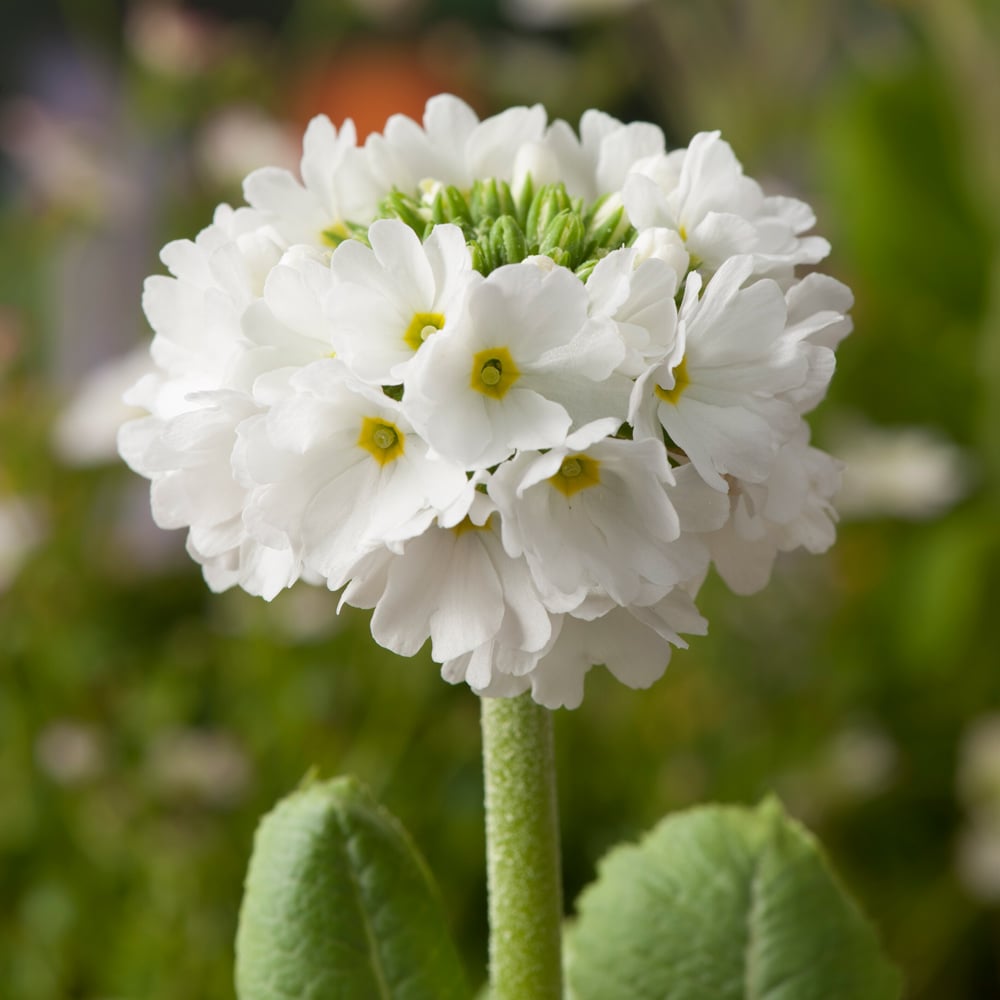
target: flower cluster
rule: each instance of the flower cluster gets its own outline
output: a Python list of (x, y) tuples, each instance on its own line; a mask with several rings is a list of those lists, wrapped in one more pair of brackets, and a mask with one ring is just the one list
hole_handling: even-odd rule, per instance
[(764, 195), (717, 133), (699, 133), (687, 148), (667, 152), (659, 128), (587, 111), (577, 133), (538, 106), (515, 108), (483, 121), (454, 96), (429, 101), (422, 125), (398, 115), (360, 147), (350, 120), (338, 130), (323, 116), (312, 120), (305, 137), (300, 180), (275, 167), (255, 171), (245, 181), (246, 208), (221, 207), (196, 240), (170, 243), (161, 255), (172, 276), (149, 277), (144, 296), (157, 372), (140, 380), (127, 398), (150, 414), (124, 426), (118, 443), (126, 461), (152, 482), (152, 508), (160, 526), (188, 528), (188, 547), (214, 590), (236, 585), (269, 599), (301, 578), (342, 591), (341, 603), (372, 609), (371, 632), (380, 645), (410, 656), (428, 640), (445, 678), (494, 697), (529, 691), (547, 707), (579, 705), (586, 671), (601, 663), (628, 686), (646, 687), (661, 675), (681, 634), (706, 631), (693, 599), (711, 563), (733, 589), (744, 594), (765, 585), (778, 550), (824, 550), (832, 541), (839, 463), (810, 446), (804, 415), (823, 397), (834, 366), (834, 347), (849, 330), (850, 290), (822, 274), (795, 275), (828, 253), (826, 240), (805, 234), (815, 220), (798, 200)]

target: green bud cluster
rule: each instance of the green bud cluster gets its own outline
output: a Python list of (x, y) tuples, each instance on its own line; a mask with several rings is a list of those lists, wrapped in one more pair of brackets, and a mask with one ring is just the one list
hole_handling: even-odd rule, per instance
[[(405, 223), (424, 241), (436, 225), (449, 223), (459, 226), (465, 235), (475, 269), (485, 275), (504, 265), (519, 262), (532, 255), (544, 255), (586, 279), (601, 258), (614, 249), (630, 245), (636, 235), (621, 205), (612, 206), (606, 196), (588, 204), (581, 198), (571, 198), (562, 182), (535, 187), (529, 176), (516, 195), (507, 182), (495, 179), (477, 180), (467, 193), (452, 185), (440, 185), (431, 197), (421, 199), (394, 189), (379, 205), (378, 218), (395, 218)], [(326, 234), (331, 246), (348, 238), (367, 240), (362, 226), (347, 222), (341, 234)]]

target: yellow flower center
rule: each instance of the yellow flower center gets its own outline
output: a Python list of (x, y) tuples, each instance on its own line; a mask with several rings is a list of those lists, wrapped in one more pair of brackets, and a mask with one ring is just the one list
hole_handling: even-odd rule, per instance
[(470, 377), (470, 386), (475, 390), (494, 399), (502, 399), (521, 375), (507, 347), (498, 347), (480, 351), (474, 357)]
[(389, 422), (377, 418), (365, 417), (362, 421), (361, 431), (357, 443), (361, 447), (368, 451), (379, 464), (384, 466), (398, 458), (404, 453), (404, 445), (405, 437), (396, 426)]
[(404, 342), (415, 351), (434, 333), (443, 328), (445, 324), (445, 318), (443, 314), (438, 313), (416, 312), (409, 324), (403, 337)]
[(467, 516), (460, 522), (450, 529), (459, 537), (470, 531), (486, 531), (491, 530), (490, 525), (493, 515), (490, 515), (486, 522), (481, 525), (475, 523)]
[(344, 222), (338, 220), (329, 227), (321, 232), (321, 238), (324, 244), (329, 247), (335, 248), (345, 241), (350, 238), (351, 234)]
[(600, 462), (582, 454), (577, 454), (564, 459), (558, 472), (548, 480), (554, 488), (568, 497), (600, 483)]
[(654, 389), (656, 395), (661, 399), (675, 406), (683, 392), (690, 383), (690, 379), (688, 375), (685, 356), (673, 370), (674, 378), (674, 386), (670, 389), (665, 389), (657, 384)]

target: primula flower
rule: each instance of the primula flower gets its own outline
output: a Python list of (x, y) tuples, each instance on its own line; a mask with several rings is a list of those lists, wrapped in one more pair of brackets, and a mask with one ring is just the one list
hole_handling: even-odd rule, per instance
[(633, 377), (641, 375), (653, 360), (658, 360), (671, 352), (676, 339), (677, 311), (674, 299), (682, 269), (679, 273), (671, 263), (656, 257), (641, 258), (637, 248), (627, 248), (611, 252), (597, 263), (586, 283), (587, 292), (591, 302), (591, 315), (608, 317), (614, 322), (627, 352), (618, 367), (620, 373)]
[(734, 152), (717, 132), (697, 134), (686, 149), (646, 159), (630, 174), (624, 187), (624, 201), (633, 225), (642, 228), (661, 226), (677, 231), (705, 274), (717, 269), (732, 255), (751, 254), (758, 274), (790, 274), (795, 264), (817, 262), (829, 253), (829, 243), (818, 236), (800, 236), (816, 222), (811, 209), (801, 201), (786, 197), (766, 197), (757, 182), (745, 176)]
[(617, 679), (633, 688), (647, 688), (661, 677), (671, 657), (671, 646), (686, 648), (687, 644), (678, 633), (705, 634), (708, 622), (697, 612), (689, 593), (677, 587), (653, 607), (613, 608), (603, 617), (587, 621), (564, 615), (556, 641), (530, 676), (532, 696), (537, 702), (550, 708), (578, 706), (582, 701), (585, 675), (595, 663), (603, 663)]
[(711, 279), (701, 296), (701, 277), (695, 272), (689, 275), (680, 314), (677, 343), (664, 362), (648, 369), (636, 382), (629, 416), (644, 435), (659, 437), (659, 424), (692, 463), (706, 482), (725, 493), (728, 489), (723, 477), (726, 473), (750, 482), (761, 482), (768, 476), (781, 443), (794, 432), (799, 418), (795, 405), (783, 396), (805, 385), (810, 368), (800, 339), (785, 334), (786, 306), (780, 287), (770, 279), (759, 279), (746, 286), (753, 263), (747, 255), (730, 258)]
[(387, 191), (393, 187), (401, 190), (438, 185), (456, 185), (460, 188), (470, 187), (477, 179), (494, 178), (510, 180), (518, 153), (525, 145), (541, 138), (546, 122), (546, 113), (541, 105), (511, 108), (482, 122), (463, 101), (448, 97), (437, 97), (428, 102), (422, 126), (403, 115), (394, 115), (387, 122), (383, 135), (374, 134), (366, 143), (371, 169)]
[(724, 525), (705, 537), (718, 572), (733, 591), (740, 594), (755, 593), (767, 584), (777, 552), (802, 548), (815, 553), (824, 552), (834, 542), (836, 514), (831, 502), (840, 485), (841, 464), (825, 453), (808, 445), (808, 426), (802, 421), (794, 437), (779, 449), (772, 472), (765, 484), (733, 482), (730, 493), (731, 515)]
[(422, 245), (415, 232), (399, 220), (379, 220), (370, 226), (367, 246), (358, 241), (344, 241), (335, 251), (328, 266), (336, 286), (328, 299), (338, 353), (359, 378), (376, 385), (401, 383), (416, 354), (432, 334), (437, 333), (460, 314), (464, 295), (479, 274), (472, 269), (471, 258), (461, 229), (452, 225), (437, 225)]
[[(160, 254), (172, 277), (156, 275), (146, 279), (142, 305), (155, 334), (151, 347), (152, 360), (166, 374), (172, 393), (180, 401), (187, 392), (224, 387), (229, 367), (244, 348), (241, 321), (245, 311), (262, 295), (267, 278), (282, 256), (283, 246), (263, 227), (257, 214), (245, 209), (235, 212), (223, 205), (216, 211), (214, 223), (201, 232), (195, 241), (179, 240), (169, 243)], [(137, 397), (134, 402), (140, 405), (145, 401)]]
[(565, 268), (544, 269), (523, 262), (496, 270), (470, 292), (466, 314), (453, 331), (444, 331), (428, 343), (414, 369), (404, 401), (410, 415), (433, 448), (470, 468), (488, 468), (508, 458), (514, 450), (549, 448), (562, 442), (573, 424), (610, 412), (624, 420), (627, 398), (626, 380), (611, 377), (624, 355), (624, 346), (611, 323), (589, 317), (585, 286)]
[(579, 705), (586, 673), (599, 663), (629, 687), (646, 687), (661, 675), (682, 633), (702, 634), (707, 626), (694, 601), (712, 564), (739, 593), (762, 587), (780, 550), (823, 551), (833, 540), (838, 463), (810, 445), (803, 416), (821, 401), (834, 368), (834, 349), (850, 329), (850, 291), (821, 273), (798, 278), (795, 267), (818, 262), (828, 250), (803, 202), (764, 194), (717, 133), (702, 133), (685, 149), (667, 151), (661, 129), (589, 111), (581, 119), (579, 137), (565, 121), (547, 122), (543, 107), (514, 108), (482, 121), (459, 99), (444, 95), (429, 101), (422, 124), (397, 115), (359, 147), (353, 125), (315, 118), (306, 132), (300, 179), (275, 167), (256, 171), (245, 181), (248, 208), (222, 208), (196, 240), (171, 243), (162, 254), (171, 275), (149, 278), (144, 299), (156, 371), (138, 381), (127, 397), (149, 413), (121, 429), (119, 448), (131, 466), (150, 479), (157, 523), (188, 529), (188, 547), (214, 590), (238, 586), (269, 599), (301, 579), (341, 591), (340, 603), (371, 609), (375, 641), (406, 656), (428, 642), (445, 678), (491, 697), (527, 692), (548, 707)]
[(414, 655), (430, 637), (434, 659), (444, 662), (469, 654), (489, 642), (498, 641), (533, 654), (543, 649), (552, 636), (552, 620), (534, 585), (525, 561), (508, 556), (501, 542), (495, 505), (477, 492), (474, 503), (478, 509), (451, 526), (432, 525), (424, 533), (406, 542), (398, 555), (383, 548), (358, 573), (344, 592), (344, 601), (359, 607), (374, 607), (372, 634), (381, 645), (403, 655)]
[(257, 485), (254, 503), (247, 510), (246, 523), (263, 544), (295, 552), (301, 564), (327, 580), (332, 590), (344, 586), (360, 559), (382, 544), (398, 543), (424, 531), (433, 515), (449, 506), (465, 488), (466, 478), (461, 468), (430, 456), (425, 442), (415, 433), (400, 403), (355, 379), (343, 363), (332, 359), (307, 366), (290, 379), (288, 393), (260, 417), (243, 423), (240, 447), (234, 457), (244, 482)]
[(352, 121), (347, 120), (338, 131), (325, 116), (318, 116), (310, 122), (305, 133), (300, 171), (302, 183), (288, 170), (275, 167), (263, 167), (251, 173), (244, 182), (244, 194), (249, 204), (259, 211), (264, 222), (285, 245), (302, 244), (330, 245), (346, 234), (345, 222), (369, 218), (374, 213), (380, 192), (363, 151), (356, 146), (356, 131)]
[(653, 440), (633, 441), (613, 438), (619, 422), (603, 419), (587, 425), (544, 454), (523, 452), (497, 469), (488, 486), (502, 513), (505, 548), (514, 556), (524, 556), (547, 605), (554, 611), (572, 611), (594, 594), (606, 595), (623, 607), (637, 602), (652, 587), (662, 593), (696, 574), (698, 568), (675, 563), (669, 545), (680, 536), (678, 518), (664, 487), (674, 481), (663, 445)]

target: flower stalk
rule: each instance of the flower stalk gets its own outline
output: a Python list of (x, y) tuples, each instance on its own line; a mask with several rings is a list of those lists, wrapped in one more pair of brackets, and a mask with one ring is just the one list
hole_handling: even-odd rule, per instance
[(558, 1000), (562, 996), (561, 961), (562, 890), (552, 722), (551, 712), (535, 703), (527, 693), (514, 698), (482, 698), (482, 710), (490, 935), (489, 956), (491, 1000)]

